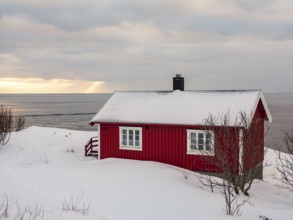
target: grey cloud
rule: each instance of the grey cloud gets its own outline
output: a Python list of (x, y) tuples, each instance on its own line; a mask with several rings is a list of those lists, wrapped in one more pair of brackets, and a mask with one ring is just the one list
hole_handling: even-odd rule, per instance
[(225, 36), (237, 36), (246, 35), (257, 36), (266, 39), (292, 39), (293, 35), (293, 22), (283, 21), (264, 21), (250, 20), (246, 20), (242, 18), (233, 18), (208, 16), (197, 17), (191, 18), (187, 21), (179, 24), (177, 28), (182, 30), (182, 29), (190, 31), (199, 31), (199, 30), (210, 33), (217, 34)]
[[(82, 79), (107, 82), (104, 86), (104, 91), (120, 89), (170, 89), (170, 80), (174, 73), (182, 72), (187, 77), (186, 88), (193, 89), (262, 88), (268, 91), (275, 89), (282, 90), (291, 88), (287, 81), (293, 80), (292, 72), (293, 40), (293, 23), (290, 19), (273, 19), (266, 12), (274, 5), (273, 1), (269, 1), (268, 5), (263, 1), (255, 5), (250, 1), (234, 1), (234, 4), (245, 14), (215, 14), (203, 11), (200, 13), (188, 7), (190, 2), (172, 1), (159, 1), (155, 4), (149, 1), (138, 1), (134, 3), (130, 1), (105, 1), (85, 3), (76, 1), (74, 5), (69, 3), (58, 5), (21, 5), (15, 0), (0, 2), (0, 42), (0, 77), (6, 77), (8, 73), (12, 76), (27, 77), (32, 76), (46, 79), (57, 78)], [(264, 13), (269, 19), (255, 17), (256, 12)], [(20, 23), (15, 25), (12, 18), (17, 18)], [(1, 65), (5, 65), (5, 71), (1, 69)]]
[(49, 23), (66, 30), (71, 31), (76, 31), (97, 26), (118, 25), (121, 21), (140, 22), (147, 22), (156, 17), (166, 16), (176, 14), (181, 7), (182, 9), (182, 4), (178, 1), (161, 1), (162, 3), (158, 0), (157, 4), (149, 3), (146, 1), (125, 1), (122, 0), (118, 1), (104, 1), (96, 3), (92, 2), (90, 4), (84, 3), (80, 5), (66, 5), (62, 7), (57, 6), (55, 7), (33, 7), (24, 5), (20, 5), (15, 2), (5, 1), (1, 7), (2, 14), (10, 13), (11, 14), (29, 14), (32, 18), (41, 22)]
[(280, 4), (280, 1), (270, 0), (236, 0), (238, 1), (234, 1), (234, 4), (238, 6), (240, 8), (248, 12), (257, 12), (270, 10), (274, 8), (277, 8), (278, 4)]
[(161, 28), (172, 28), (187, 31), (191, 29), (211, 31), (226, 35), (233, 34), (246, 34), (251, 31), (255, 34), (271, 31), (278, 27), (284, 32), (287, 30), (282, 27), (289, 27), (289, 30), (292, 30), (292, 19), (289, 24), (288, 22), (273, 22), (269, 20), (252, 20), (248, 19), (253, 12), (257, 12), (261, 13), (265, 8), (271, 8), (275, 5), (273, 0), (257, 0), (258, 4), (251, 0), (234, 1), (234, 4), (248, 12), (245, 18), (223, 14), (222, 16), (199, 13), (188, 8), (192, 1), (187, 1), (183, 3), (179, 1), (158, 1), (154, 3), (150, 1), (136, 1), (120, 0), (118, 1), (102, 1), (79, 4), (68, 5), (52, 7), (40, 7), (34, 8), (23, 5), (19, 5), (14, 1), (5, 1), (1, 10), (3, 14), (7, 13), (14, 14), (25, 14), (31, 16), (34, 20), (45, 23), (51, 24), (61, 29), (69, 31), (78, 31), (99, 26), (113, 26), (118, 25), (123, 21), (133, 22), (150, 23)]

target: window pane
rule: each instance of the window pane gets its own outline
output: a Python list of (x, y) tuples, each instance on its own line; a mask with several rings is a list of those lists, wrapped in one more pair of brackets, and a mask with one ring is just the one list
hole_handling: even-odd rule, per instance
[(202, 133), (198, 133), (198, 150), (203, 150), (204, 148), (204, 134)]
[(135, 146), (140, 146), (140, 131), (139, 130), (135, 130)]
[(208, 150), (211, 150), (211, 147), (209, 139), (208, 141), (207, 139), (205, 147), (207, 151)]
[(196, 139), (194, 138), (195, 139), (190, 139), (190, 143), (196, 145)]
[(210, 133), (206, 133), (206, 141), (205, 146), (206, 150), (211, 150), (211, 134)]
[(203, 146), (205, 145), (201, 144), (198, 144), (198, 150), (203, 150), (204, 149)]
[(196, 144), (191, 144), (190, 148), (192, 149), (190, 150), (196, 150)]
[(190, 137), (191, 139), (195, 139), (196, 137), (196, 133), (190, 133)]
[(133, 130), (129, 130), (129, 145), (132, 146), (133, 146)]
[(206, 134), (206, 139), (210, 139), (210, 135), (211, 136), (209, 132), (207, 133)]
[(206, 142), (205, 148), (207, 149), (205, 150), (211, 150), (210, 142), (208, 142), (210, 141)]
[(189, 136), (190, 140), (190, 149), (192, 150), (196, 150), (196, 133), (194, 132), (190, 132)]
[(196, 150), (196, 134), (194, 133), (190, 133), (190, 146), (191, 150)]
[(122, 140), (122, 144), (125, 145), (127, 145), (127, 135), (125, 135), (123, 134)]
[(139, 140), (140, 138), (140, 132), (136, 130), (135, 133), (135, 140)]
[(127, 130), (125, 129), (122, 130), (123, 135), (127, 135)]

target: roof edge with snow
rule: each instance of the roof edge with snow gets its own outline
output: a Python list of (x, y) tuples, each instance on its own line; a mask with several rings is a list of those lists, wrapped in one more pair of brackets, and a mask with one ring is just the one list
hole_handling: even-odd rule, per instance
[(264, 118), (270, 122), (272, 121), (272, 117), (262, 91), (260, 90), (197, 90), (190, 91), (118, 91), (114, 92), (107, 102), (103, 106), (100, 110), (92, 119), (90, 124), (101, 123), (99, 122), (110, 123), (125, 123), (148, 124), (161, 124), (194, 125), (204, 125), (203, 121), (210, 115), (218, 115), (229, 112), (232, 116), (232, 120), (236, 117), (239, 112), (243, 111), (247, 113), (247, 115), (255, 114), (259, 102), (262, 102), (267, 118)]

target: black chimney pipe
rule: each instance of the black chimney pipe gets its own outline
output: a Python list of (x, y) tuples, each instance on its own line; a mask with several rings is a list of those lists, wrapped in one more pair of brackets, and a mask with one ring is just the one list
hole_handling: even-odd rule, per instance
[(184, 78), (180, 75), (182, 74), (176, 74), (175, 78), (174, 76), (173, 79), (173, 91), (175, 90), (179, 90), (184, 91)]

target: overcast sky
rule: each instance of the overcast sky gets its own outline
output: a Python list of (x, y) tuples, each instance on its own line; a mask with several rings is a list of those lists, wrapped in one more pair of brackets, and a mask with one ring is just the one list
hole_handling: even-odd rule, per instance
[(177, 73), (182, 73), (185, 78), (185, 88), (189, 90), (200, 89), (262, 89), (266, 92), (284, 92), (293, 91), (293, 0), (148, 0), (45, 0), (0, 0), (0, 93), (23, 92), (111, 92), (117, 90), (168, 90), (172, 88), (172, 77)]

